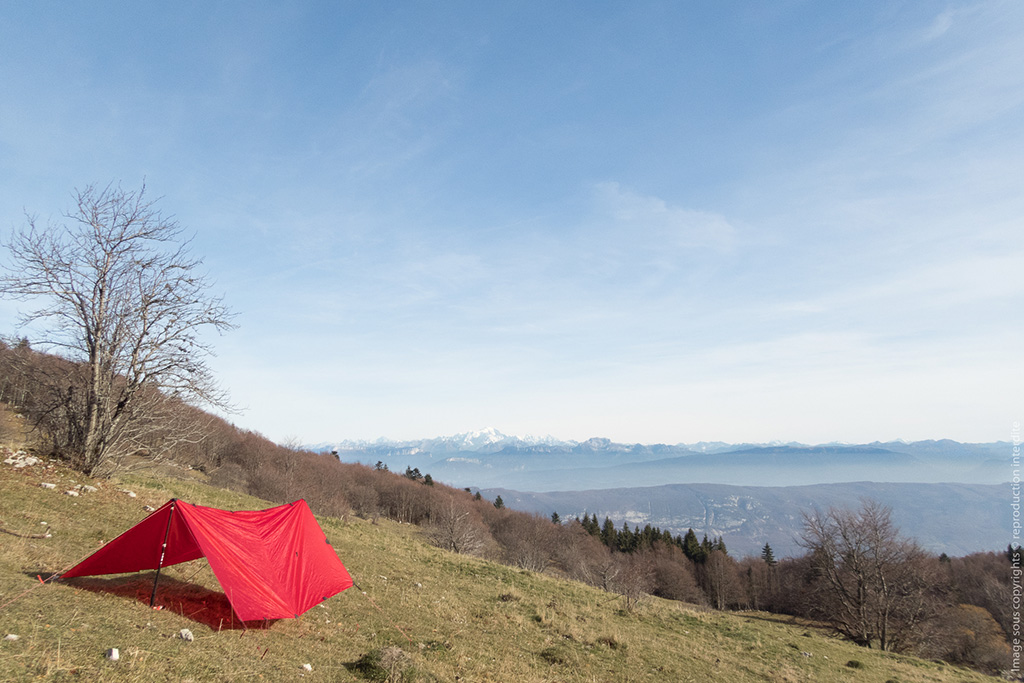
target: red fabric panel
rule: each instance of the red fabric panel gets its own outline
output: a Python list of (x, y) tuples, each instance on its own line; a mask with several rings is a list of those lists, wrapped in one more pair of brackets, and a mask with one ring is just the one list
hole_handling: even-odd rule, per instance
[(164, 537), (169, 537), (163, 567), (205, 556), (239, 618), (244, 621), (296, 617), (318, 603), (350, 587), (353, 582), (304, 500), (266, 510), (231, 512), (172, 500), (65, 573), (64, 577), (131, 572), (157, 568)]
[[(86, 576), (132, 572), (157, 569), (159, 563), (161, 550), (166, 535), (168, 539), (168, 548), (161, 566), (168, 566), (200, 558), (204, 555), (177, 509), (172, 516), (172, 505), (178, 509), (181, 502), (172, 500), (102, 547), (96, 552), (62, 575), (64, 577)], [(171, 517), (171, 526), (168, 533), (168, 517)]]
[(181, 503), (179, 510), (240, 619), (253, 620), (295, 617), (327, 598), (350, 587), (352, 580), (304, 501), (299, 501), (266, 510), (232, 512)]
[(283, 549), (279, 557), (282, 561), (279, 565), (282, 584), (288, 587), (288, 598), (296, 614), (301, 614), (327, 598), (352, 586), (353, 581), (304, 500), (298, 500), (293, 505), (295, 520), (289, 531), (287, 538), (282, 535), (281, 541), (297, 549), (290, 557)]

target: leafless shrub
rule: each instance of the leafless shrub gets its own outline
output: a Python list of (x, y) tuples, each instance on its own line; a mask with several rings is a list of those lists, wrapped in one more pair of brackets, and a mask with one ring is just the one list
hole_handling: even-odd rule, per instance
[(1012, 566), (1005, 554), (992, 552), (986, 553), (975, 553), (964, 557), (951, 559), (946, 569), (956, 602), (976, 605), (985, 608), (999, 624), (1008, 638), (1012, 631), (1012, 581), (1011, 572)]
[(654, 574), (653, 579), (652, 593), (660, 597), (703, 605), (706, 601), (705, 596), (698, 585), (694, 574), (693, 563), (686, 557), (681, 548), (658, 542), (650, 554)]
[(433, 488), (412, 480), (385, 471), (375, 472), (376, 478), (374, 484), (378, 494), (382, 511), (387, 517), (404, 523), (419, 524), (427, 519), (430, 509), (430, 498)]
[(612, 560), (619, 566), (612, 584), (613, 590), (624, 597), (626, 610), (634, 610), (643, 597), (650, 594), (654, 586), (655, 578), (655, 571), (653, 563), (648, 553), (615, 553)]
[(490, 539), (489, 533), (481, 518), (476, 506), (456, 493), (440, 496), (434, 503), (427, 528), (428, 537), (434, 545), (457, 553), (475, 555), (481, 554)]
[(610, 552), (599, 540), (587, 532), (577, 520), (569, 524), (557, 527), (551, 552), (552, 561), (557, 568), (569, 578), (593, 585), (600, 585), (604, 583), (602, 569), (610, 557)]
[(948, 607), (941, 612), (923, 628), (916, 651), (920, 656), (964, 665), (994, 674), (1011, 667), (1011, 649), (1000, 626), (986, 609), (973, 605), (960, 604)]
[(379, 495), (376, 489), (380, 479), (372, 469), (366, 466), (357, 464), (345, 464), (334, 461), (339, 474), (337, 485), (338, 490), (348, 502), (353, 513), (362, 519), (376, 519), (381, 513), (381, 507)]
[(554, 526), (549, 519), (505, 509), (496, 511), (491, 517), (495, 520), (491, 527), (491, 533), (501, 548), (503, 560), (508, 564), (531, 571), (542, 572), (551, 564), (551, 549), (555, 536)]

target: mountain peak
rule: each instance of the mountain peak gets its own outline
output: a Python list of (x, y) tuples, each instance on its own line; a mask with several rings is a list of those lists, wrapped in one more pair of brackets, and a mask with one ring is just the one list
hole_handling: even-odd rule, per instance
[(509, 437), (493, 427), (491, 427), (455, 435), (451, 437), (440, 437), (443, 439), (460, 443), (470, 450), (474, 450), (481, 447), (516, 439), (516, 437)]

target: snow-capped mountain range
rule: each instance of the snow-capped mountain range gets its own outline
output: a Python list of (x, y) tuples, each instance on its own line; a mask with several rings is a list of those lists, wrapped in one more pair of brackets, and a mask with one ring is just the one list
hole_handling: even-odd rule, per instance
[(308, 447), (317, 451), (350, 451), (371, 448), (417, 449), (432, 452), (495, 452), (507, 447), (558, 446), (573, 443), (558, 440), (551, 436), (539, 437), (530, 436), (520, 437), (507, 435), (494, 428), (487, 428), (479, 430), (432, 438), (401, 441), (382, 438), (373, 441), (357, 440), (346, 440), (335, 443), (323, 443)]
[(795, 443), (738, 444), (712, 442), (666, 445), (623, 444), (596, 437), (581, 442), (560, 440), (553, 437), (512, 437), (492, 428), (435, 438), (412, 440), (343, 441), (309, 446), (311, 450), (334, 454), (342, 461), (373, 465), (379, 462), (396, 472), (414, 466), (438, 481), (460, 487), (498, 487), (532, 491), (574, 490), (700, 482), (739, 485), (786, 486), (857, 481), (999, 483), (1011, 475), (1004, 465), (1007, 444), (964, 444), (949, 440), (858, 444), (833, 443), (814, 445)]
[[(584, 446), (595, 450), (604, 449), (618, 450), (639, 448), (642, 444), (619, 444), (603, 437), (595, 437), (585, 441), (561, 440), (549, 435), (543, 437), (528, 435), (522, 437), (508, 435), (492, 427), (456, 434), (425, 439), (395, 440), (382, 437), (375, 440), (345, 440), (337, 442), (325, 442), (305, 447), (316, 452), (345, 451), (356, 451), (369, 448), (414, 449), (425, 452), (469, 452), (492, 453), (509, 448), (521, 448), (544, 447), (560, 449), (569, 449)], [(697, 453), (711, 453), (733, 450), (745, 446), (802, 446), (797, 442), (774, 441), (761, 444), (733, 444), (716, 441), (708, 442), (683, 443), (657, 446), (684, 449)]]

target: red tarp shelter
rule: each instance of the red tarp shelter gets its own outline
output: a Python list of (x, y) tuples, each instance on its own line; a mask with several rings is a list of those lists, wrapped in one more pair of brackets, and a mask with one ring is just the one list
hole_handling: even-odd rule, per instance
[(244, 621), (297, 617), (315, 605), (353, 585), (351, 578), (304, 500), (260, 511), (229, 511), (195, 505), (173, 499), (63, 574), (63, 578), (151, 570), (205, 557), (238, 617)]

